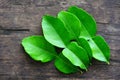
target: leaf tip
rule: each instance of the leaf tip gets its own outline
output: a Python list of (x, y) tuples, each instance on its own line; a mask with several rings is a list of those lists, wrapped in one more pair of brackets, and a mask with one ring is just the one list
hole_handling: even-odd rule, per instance
[(110, 63), (108, 60), (107, 64), (109, 65)]
[(88, 70), (89, 69), (85, 69), (86, 73)]
[(91, 61), (90, 64), (91, 65), (92, 65)]
[(83, 74), (82, 70), (81, 72), (80, 70), (80, 74)]

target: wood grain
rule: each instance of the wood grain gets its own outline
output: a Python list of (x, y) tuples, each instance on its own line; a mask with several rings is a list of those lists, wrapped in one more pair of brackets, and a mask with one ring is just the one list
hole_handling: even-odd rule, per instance
[[(0, 80), (119, 80), (120, 78), (120, 0), (0, 0)], [(21, 40), (25, 37), (31, 35), (42, 35), (41, 26), (41, 19), (44, 14), (50, 14), (55, 16), (61, 10), (66, 10), (69, 5), (76, 5), (86, 10), (94, 16), (97, 22), (98, 34), (103, 35), (106, 40), (110, 46), (111, 52), (111, 56), (110, 65), (107, 65), (103, 63), (93, 60), (93, 64), (94, 65), (90, 66), (89, 71), (86, 72), (82, 74), (78, 73), (67, 75), (63, 74), (56, 70), (57, 69), (53, 66), (54, 62), (46, 63), (45, 64), (38, 62), (33, 61), (24, 51), (21, 45)]]

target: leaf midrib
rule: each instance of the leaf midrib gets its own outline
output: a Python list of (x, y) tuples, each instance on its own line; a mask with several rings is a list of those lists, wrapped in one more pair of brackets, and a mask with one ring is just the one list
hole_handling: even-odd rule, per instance
[(108, 61), (104, 54), (102, 53), (104, 53), (95, 42), (92, 38), (91, 40), (93, 44), (94, 42), (95, 45), (102, 54), (103, 56), (106, 60), (107, 61)]
[[(55, 30), (57, 29), (52, 27), (55, 32), (55, 34), (56, 32), (59, 38), (63, 43), (66, 48), (66, 45), (64, 41), (61, 37), (60, 34)], [(49, 24), (52, 26), (55, 26), (51, 24)]]
[[(84, 29), (87, 33), (89, 37), (87, 38), (89, 39), (93, 42), (98, 49), (102, 54), (106, 60), (107, 61), (108, 61), (104, 54), (103, 53), (103, 52), (97, 45), (93, 40), (90, 34), (84, 25), (81, 23), (83, 26), (82, 25), (83, 29), (83, 31)], [(86, 38), (85, 38), (86, 40), (88, 39)]]
[[(65, 49), (67, 49), (79, 59), (82, 64), (86, 67), (82, 60), (75, 54), (74, 53), (73, 51), (68, 48)], [(80, 67), (81, 67), (81, 66), (80, 65)]]
[[(74, 69), (77, 69), (73, 67), (69, 64), (67, 63), (63, 60), (63, 59), (58, 56), (56, 57), (58, 58), (64, 62), (65, 64)], [(72, 63), (71, 62), (71, 64), (72, 64)]]
[[(83, 25), (81, 27), (84, 32), (85, 30), (85, 34), (86, 32), (88, 36), (86, 37), (88, 38), (85, 38), (86, 36), (85, 37), (82, 35), (83, 38), (87, 39), (91, 38), (91, 35), (90, 34), (84, 25), (81, 23)], [(82, 31), (81, 30), (81, 32), (82, 32)], [(81, 36), (80, 35), (80, 37), (81, 37)]]
[[(34, 44), (26, 44), (34, 47), (37, 48), (36, 49), (44, 51), (46, 53), (44, 53), (40, 55), (47, 54), (54, 56), (57, 56), (53, 53), (55, 52), (48, 51), (35, 45), (35, 47)], [(51, 53), (53, 54), (48, 54)]]

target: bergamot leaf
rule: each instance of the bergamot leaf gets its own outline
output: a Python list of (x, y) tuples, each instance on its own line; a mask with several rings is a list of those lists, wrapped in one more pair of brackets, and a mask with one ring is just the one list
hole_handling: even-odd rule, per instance
[(79, 8), (76, 6), (72, 6), (68, 8), (68, 12), (70, 12), (77, 16), (78, 18), (81, 22), (83, 26), (81, 30), (80, 38), (81, 36), (86, 37), (90, 37), (91, 36), (92, 37), (96, 35), (96, 30), (97, 32), (96, 27), (96, 21), (95, 20), (91, 15), (81, 8)]
[(98, 60), (101, 61), (105, 62), (109, 64), (110, 54), (110, 49), (108, 45), (102, 36), (96, 36), (94, 37), (88, 41), (89, 44), (91, 48), (93, 57)]
[(70, 41), (70, 37), (69, 34), (66, 29), (62, 21), (57, 18), (51, 16), (45, 15), (47, 16), (44, 16), (42, 20), (42, 25), (43, 33), (45, 37), (45, 38), (47, 41), (55, 46), (62, 48), (63, 48), (67, 47), (65, 46), (68, 45)]
[(70, 73), (74, 73), (78, 71), (78, 67), (74, 66), (65, 56), (62, 55), (64, 54), (60, 54), (56, 59), (55, 61), (55, 65), (58, 70), (64, 73), (69, 74)]
[(87, 53), (89, 57), (90, 62), (92, 59), (92, 51), (90, 46), (88, 42), (90, 40), (87, 40), (83, 38), (79, 38), (78, 40), (79, 42), (77, 43), (81, 43), (79, 45), (86, 50)]
[(86, 51), (75, 42), (71, 42), (67, 47), (68, 48), (65, 48), (62, 52), (65, 57), (69, 60), (70, 60), (71, 63), (76, 66), (81, 67), (79, 68), (83, 69), (87, 70), (88, 67), (90, 62), (89, 59), (89, 58)]
[(80, 33), (81, 24), (79, 20), (76, 16), (69, 12), (65, 11), (62, 11), (58, 13), (58, 17), (65, 25), (65, 26), (67, 29), (70, 35), (72, 40), (73, 40), (79, 37)]
[(31, 36), (27, 37), (22, 40), (22, 44), (27, 54), (34, 60), (43, 62), (47, 62), (53, 60), (56, 56), (57, 55), (55, 50), (53, 46), (45, 40), (43, 36), (39, 36), (35, 35), (36, 36)]

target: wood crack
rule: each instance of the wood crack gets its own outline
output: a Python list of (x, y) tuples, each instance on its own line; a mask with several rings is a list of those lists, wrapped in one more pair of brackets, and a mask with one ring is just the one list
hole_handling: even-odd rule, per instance
[(98, 21), (95, 23), (100, 24), (110, 24), (107, 22), (98, 22)]
[(120, 63), (120, 60), (112, 59), (109, 60), (116, 63)]
[(29, 29), (7, 29), (4, 28), (0, 29), (0, 34), (7, 35), (8, 35), (12, 33), (18, 33), (25, 32), (29, 32), (31, 30)]
[(28, 29), (0, 29), (0, 30), (7, 31), (31, 31)]

